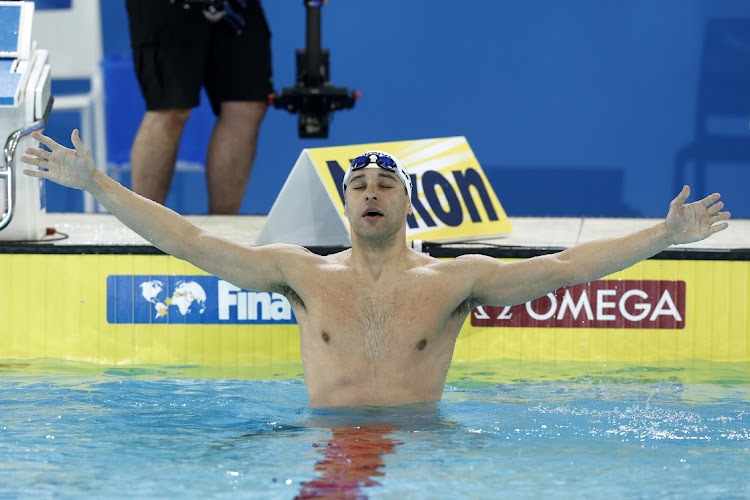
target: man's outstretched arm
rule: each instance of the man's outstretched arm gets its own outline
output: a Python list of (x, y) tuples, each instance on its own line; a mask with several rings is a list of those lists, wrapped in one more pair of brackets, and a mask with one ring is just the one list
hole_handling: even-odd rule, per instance
[(164, 252), (188, 261), (208, 272), (240, 286), (257, 290), (265, 290), (284, 281), (276, 259), (279, 254), (304, 250), (285, 246), (276, 246), (249, 248), (215, 236), (200, 229), (175, 212), (127, 189), (97, 169), (88, 150), (79, 137), (78, 131), (74, 130), (71, 137), (75, 149), (71, 150), (60, 145), (50, 138), (37, 132), (31, 135), (50, 149), (51, 153), (41, 148), (26, 148), (25, 152), (31, 156), (22, 156), (20, 160), (43, 170), (25, 169), (25, 174), (46, 179), (65, 186), (88, 191), (106, 208), (127, 226)]
[(665, 220), (654, 226), (622, 237), (592, 241), (580, 244), (558, 253), (509, 263), (489, 259), (473, 258), (473, 273), (476, 278), (473, 289), (473, 298), (480, 303), (490, 305), (508, 305), (526, 302), (562, 287), (592, 281), (629, 267), (662, 251), (671, 245), (699, 241), (728, 227), (729, 212), (722, 212), (723, 202), (719, 201), (720, 195), (715, 193), (693, 203), (684, 204), (691, 192), (686, 185), (681, 192), (670, 204), (670, 210)]

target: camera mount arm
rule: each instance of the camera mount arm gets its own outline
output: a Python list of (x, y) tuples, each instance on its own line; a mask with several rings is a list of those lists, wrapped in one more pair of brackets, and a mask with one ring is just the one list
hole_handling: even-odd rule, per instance
[(320, 0), (302, 0), (306, 10), (306, 48), (296, 50), (296, 82), (294, 87), (282, 89), (280, 94), (274, 93), (269, 96), (269, 101), (274, 107), (286, 110), (291, 113), (299, 113), (298, 126), (299, 138), (328, 138), (328, 130), (331, 113), (338, 110), (352, 108), (359, 97), (359, 93), (353, 90), (333, 86), (329, 80), (329, 51), (321, 47), (321, 9), (324, 2)]

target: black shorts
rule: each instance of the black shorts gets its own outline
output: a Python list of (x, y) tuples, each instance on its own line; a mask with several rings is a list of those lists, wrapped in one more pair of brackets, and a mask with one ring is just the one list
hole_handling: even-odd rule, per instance
[(172, 3), (168, 0), (127, 0), (126, 6), (128, 14), (135, 72), (148, 110), (184, 109), (198, 106), (200, 102), (200, 89), (205, 86), (214, 113), (218, 114), (221, 101), (266, 101), (273, 90), (269, 28), (259, 0), (246, 0), (247, 7), (239, 10), (247, 23), (239, 36), (226, 21), (210, 22), (204, 16), (200, 7), (194, 6), (186, 10), (180, 2)]

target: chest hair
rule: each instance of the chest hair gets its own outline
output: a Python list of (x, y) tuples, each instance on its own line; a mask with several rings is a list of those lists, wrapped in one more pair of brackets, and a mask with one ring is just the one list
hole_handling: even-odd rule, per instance
[(358, 315), (361, 321), (360, 332), (364, 353), (367, 358), (372, 361), (377, 361), (383, 358), (386, 345), (395, 333), (394, 330), (395, 326), (392, 320), (386, 313), (388, 309), (379, 309), (374, 307), (370, 304), (364, 304), (359, 310)]

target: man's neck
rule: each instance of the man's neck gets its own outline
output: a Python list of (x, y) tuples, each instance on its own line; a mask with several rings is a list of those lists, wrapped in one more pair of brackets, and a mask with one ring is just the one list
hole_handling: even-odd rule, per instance
[(352, 241), (351, 264), (357, 271), (371, 275), (376, 279), (380, 277), (384, 270), (393, 270), (398, 272), (403, 267), (400, 263), (404, 261), (408, 255), (409, 249), (406, 244), (405, 237), (395, 238), (386, 242), (381, 242), (378, 244), (374, 244), (353, 235)]

